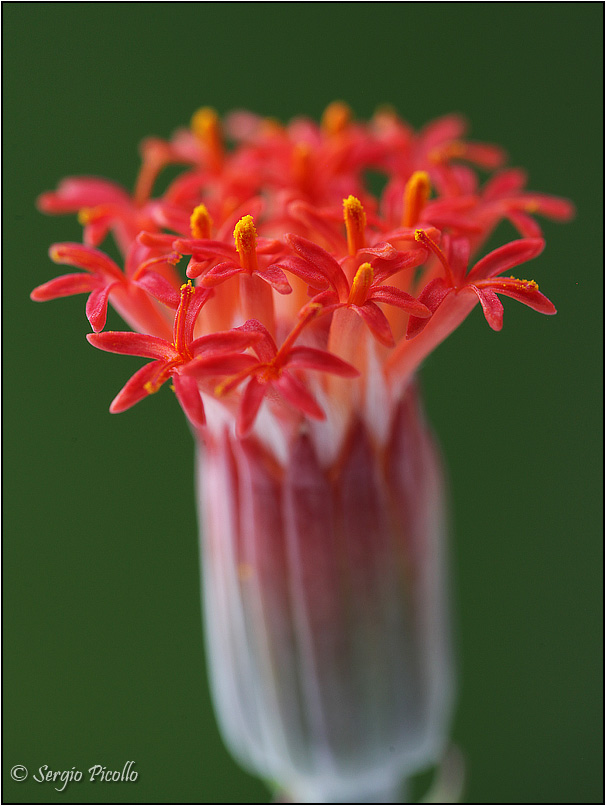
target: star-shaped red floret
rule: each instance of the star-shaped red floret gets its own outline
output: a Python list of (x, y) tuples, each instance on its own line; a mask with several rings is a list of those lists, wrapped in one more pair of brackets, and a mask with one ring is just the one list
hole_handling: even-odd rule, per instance
[[(448, 295), (471, 291), (477, 295), (488, 323), (493, 330), (501, 330), (503, 322), (503, 306), (496, 294), (511, 297), (544, 314), (555, 314), (556, 310), (550, 300), (539, 292), (536, 282), (512, 277), (504, 278), (499, 275), (539, 255), (544, 247), (544, 240), (537, 238), (529, 238), (513, 241), (491, 252), (467, 271), (470, 251), (469, 241), (464, 238), (447, 239), (447, 254), (422, 230), (418, 230), (417, 238), (437, 256), (444, 269), (444, 275), (433, 279), (426, 285), (419, 296), (419, 301), (425, 304), (433, 315)], [(406, 338), (411, 338), (419, 334), (430, 320), (414, 317), (410, 317)]]
[[(305, 385), (291, 370), (316, 370), (351, 378), (359, 376), (358, 370), (336, 356), (326, 351), (306, 346), (293, 346), (302, 330), (318, 312), (310, 311), (294, 328), (279, 349), (267, 329), (258, 320), (249, 320), (236, 331), (261, 337), (252, 345), (257, 357), (246, 354), (239, 355), (235, 362), (231, 362), (231, 371), (237, 373), (217, 386), (216, 393), (221, 397), (248, 380), (241, 400), (237, 421), (237, 434), (241, 437), (249, 433), (253, 426), (260, 407), (266, 395), (276, 392), (284, 400), (299, 411), (316, 419), (325, 419), (324, 413)], [(185, 371), (188, 375), (200, 377), (229, 373), (212, 358), (201, 357), (190, 364)]]
[[(351, 286), (339, 262), (328, 252), (318, 245), (300, 236), (290, 234), (287, 238), (296, 255), (281, 259), (276, 265), (292, 271), (301, 264), (307, 265), (309, 278), (312, 270), (322, 280), (321, 291), (312, 298), (312, 305), (321, 306), (322, 313), (331, 313), (339, 308), (347, 307), (360, 316), (377, 339), (387, 346), (394, 346), (394, 340), (388, 320), (376, 303), (383, 303), (393, 305), (416, 317), (431, 316), (427, 306), (407, 293), (393, 286), (383, 285), (383, 281), (401, 270), (418, 266), (426, 257), (424, 250), (401, 252), (388, 243), (382, 243), (372, 247), (362, 247), (356, 251), (356, 258), (367, 259), (358, 267)], [(304, 273), (302, 269), (298, 269), (300, 277)], [(315, 283), (308, 280), (313, 288)]]
[(156, 392), (172, 376), (176, 396), (193, 425), (200, 426), (205, 423), (204, 410), (197, 383), (194, 378), (183, 374), (183, 369), (198, 356), (208, 354), (214, 357), (233, 353), (248, 347), (259, 338), (258, 334), (235, 329), (230, 331), (214, 333), (193, 339), (194, 327), (199, 313), (213, 292), (201, 287), (195, 288), (189, 283), (185, 283), (178, 293), (167, 284), (157, 294), (161, 301), (176, 309), (172, 342), (153, 336), (130, 332), (118, 332), (110, 331), (87, 335), (88, 341), (94, 346), (105, 351), (154, 359), (151, 363), (145, 365), (132, 376), (115, 398), (109, 408), (112, 413), (124, 412), (148, 395)]

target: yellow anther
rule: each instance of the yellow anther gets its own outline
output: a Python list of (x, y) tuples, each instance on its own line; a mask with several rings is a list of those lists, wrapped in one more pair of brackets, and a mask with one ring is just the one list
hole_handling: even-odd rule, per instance
[(93, 215), (93, 210), (90, 208), (83, 208), (78, 211), (77, 218), (79, 224), (83, 226), (87, 225), (92, 219)]
[(353, 304), (359, 306), (363, 305), (366, 301), (367, 295), (374, 278), (374, 272), (370, 263), (366, 262), (359, 267), (354, 278), (349, 295), (348, 304)]
[(327, 106), (323, 114), (321, 124), (322, 129), (327, 135), (332, 136), (340, 134), (347, 126), (351, 120), (352, 114), (350, 107), (342, 101), (335, 101)]
[(256, 249), (257, 235), (252, 216), (248, 215), (242, 218), (236, 225), (233, 233), (242, 268), (251, 273), (257, 269), (257, 262)]
[(531, 213), (535, 213), (539, 211), (539, 205), (537, 201), (533, 200), (529, 200), (524, 204), (524, 208), (526, 212)]
[(200, 203), (193, 211), (190, 218), (190, 228), (193, 239), (209, 239), (212, 225), (212, 220), (205, 205)]
[(413, 227), (419, 220), (430, 193), (431, 188), (429, 176), (425, 171), (416, 171), (412, 175), (405, 186), (402, 225), (404, 227)]
[(538, 291), (539, 287), (536, 281), (533, 280), (519, 279), (512, 276), (509, 278), (515, 280), (518, 282), (523, 283), (528, 287)]
[(217, 168), (221, 165), (223, 157), (223, 144), (219, 117), (214, 109), (207, 107), (202, 107), (196, 111), (192, 117), (191, 124), (191, 128), (194, 134), (208, 150), (213, 167)]
[(152, 381), (148, 381), (143, 385), (144, 390), (149, 394), (155, 394), (160, 388), (162, 384), (154, 383)]
[(343, 201), (343, 210), (347, 233), (348, 249), (350, 255), (354, 255), (360, 249), (365, 246), (364, 231), (366, 223), (366, 216), (361, 202), (355, 197), (351, 195)]

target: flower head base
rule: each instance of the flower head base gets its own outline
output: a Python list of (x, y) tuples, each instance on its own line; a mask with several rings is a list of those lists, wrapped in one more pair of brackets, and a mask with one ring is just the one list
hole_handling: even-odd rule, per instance
[[(150, 359), (127, 382), (110, 405), (111, 412), (125, 411), (169, 382), (196, 435), (200, 454), (207, 636), (215, 702), (226, 741), (242, 761), (263, 776), (277, 780), (297, 802), (398, 802), (398, 781), (440, 756), (446, 739), (452, 684), (445, 577), (441, 466), (421, 413), (414, 376), (424, 360), (479, 304), (492, 330), (503, 328), (503, 295), (547, 315), (556, 309), (534, 281), (502, 276), (540, 255), (546, 245), (534, 214), (565, 222), (574, 214), (569, 202), (525, 190), (526, 177), (519, 169), (501, 169), (506, 157), (500, 147), (467, 141), (464, 120), (451, 114), (416, 132), (390, 109), (380, 109), (369, 123), (356, 121), (349, 106), (337, 101), (326, 109), (320, 125), (300, 117), (286, 125), (241, 111), (224, 120), (205, 106), (168, 141), (150, 137), (141, 145), (142, 163), (132, 195), (111, 182), (87, 177), (70, 178), (38, 200), (44, 213), (78, 213), (85, 242), (53, 245), (51, 259), (84, 270), (51, 279), (31, 292), (37, 302), (86, 292), (90, 343), (98, 349)], [(509, 221), (521, 236), (482, 256), (483, 245), (501, 220)], [(187, 166), (162, 195), (153, 196), (158, 174), (170, 163)], [(373, 198), (364, 181), (368, 170), (383, 172), (386, 182), (381, 198)], [(123, 257), (124, 270), (98, 248), (111, 232)], [(131, 331), (104, 331), (109, 304), (124, 318)], [(481, 185), (475, 168), (497, 172)]]

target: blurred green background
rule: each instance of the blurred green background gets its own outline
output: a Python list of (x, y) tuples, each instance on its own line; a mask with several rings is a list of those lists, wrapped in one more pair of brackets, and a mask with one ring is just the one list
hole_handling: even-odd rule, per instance
[[(547, 248), (530, 272), (559, 309), (558, 317), (543, 317), (507, 299), (504, 331), (490, 331), (479, 310), (427, 362), (422, 373), (428, 411), (446, 456), (451, 482), (460, 674), (459, 698), (451, 736), (468, 758), (467, 803), (594, 803), (602, 801), (602, 271), (602, 4), (280, 3), (98, 3), (42, 4), (4, 3), (4, 546), (5, 694), (4, 803), (267, 803), (266, 789), (235, 766), (222, 744), (214, 720), (206, 682), (200, 619), (192, 440), (172, 395), (163, 393), (118, 417), (108, 416), (108, 403), (140, 361), (96, 352), (87, 343), (82, 297), (37, 306), (27, 298), (32, 287), (56, 275), (46, 251), (50, 242), (81, 238), (75, 219), (43, 217), (34, 208), (35, 197), (67, 175), (96, 173), (132, 187), (138, 164), (137, 143), (148, 134), (166, 137), (201, 105), (213, 105), (221, 114), (238, 107), (285, 119), (302, 112), (318, 119), (327, 102), (343, 98), (361, 119), (387, 101), (416, 127), (446, 112), (462, 111), (472, 123), (471, 137), (504, 145), (514, 164), (528, 168), (531, 188), (573, 198), (579, 214), (570, 226), (545, 223)], [(96, 763), (119, 770), (132, 759), (140, 776), (135, 784), (73, 784), (64, 792), (30, 781), (15, 784), (8, 775), (12, 766), (86, 769)]]

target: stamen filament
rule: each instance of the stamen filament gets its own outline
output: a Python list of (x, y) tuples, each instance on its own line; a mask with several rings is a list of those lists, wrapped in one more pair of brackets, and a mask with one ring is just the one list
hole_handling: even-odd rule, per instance
[(412, 175), (405, 186), (402, 223), (402, 227), (413, 227), (419, 222), (424, 207), (428, 199), (431, 188), (429, 176), (425, 171), (416, 171)]
[(202, 107), (193, 115), (191, 123), (191, 128), (194, 134), (206, 148), (211, 166), (215, 170), (220, 170), (222, 166), (224, 157), (223, 141), (220, 126), (219, 118), (215, 110), (209, 107)]
[(187, 312), (193, 295), (195, 290), (191, 282), (189, 281), (180, 287), (181, 299), (175, 316), (174, 331), (174, 347), (180, 355), (189, 359), (192, 358), (185, 336)]
[(351, 195), (343, 201), (343, 207), (344, 217), (347, 233), (348, 250), (350, 255), (355, 255), (357, 251), (365, 246), (364, 232), (366, 223), (366, 216), (361, 202), (355, 196)]
[(445, 270), (449, 284), (454, 288), (456, 287), (453, 273), (449, 263), (445, 255), (435, 242), (430, 238), (424, 230), (419, 229), (415, 231), (415, 240), (433, 252), (438, 258), (442, 264)]

